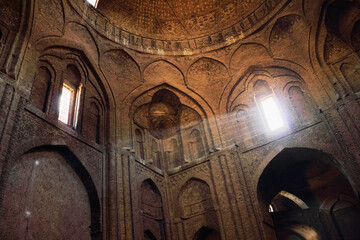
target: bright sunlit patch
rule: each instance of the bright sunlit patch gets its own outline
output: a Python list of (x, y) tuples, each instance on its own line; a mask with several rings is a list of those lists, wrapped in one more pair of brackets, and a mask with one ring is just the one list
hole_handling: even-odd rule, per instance
[(270, 204), (269, 207), (269, 212), (274, 212), (273, 206)]
[(261, 106), (268, 126), (271, 131), (274, 131), (284, 127), (286, 125), (285, 124), (281, 116), (279, 108), (275, 101), (273, 97), (269, 97), (261, 101)]
[(92, 5), (92, 6), (96, 8), (98, 3), (98, 0), (85, 0)]
[(60, 102), (59, 111), (59, 115), (58, 119), (66, 124), (68, 124), (69, 119), (69, 115), (71, 108), (71, 101), (73, 93), (72, 89), (68, 87), (65, 85), (63, 85), (61, 97)]
[(76, 96), (75, 108), (74, 115), (73, 127), (76, 129), (77, 127), (78, 118), (79, 114), (80, 104), (80, 97), (82, 90), (82, 84), (80, 84), (77, 91)]
[(27, 217), (31, 216), (31, 212), (27, 210), (26, 209), (25, 214)]

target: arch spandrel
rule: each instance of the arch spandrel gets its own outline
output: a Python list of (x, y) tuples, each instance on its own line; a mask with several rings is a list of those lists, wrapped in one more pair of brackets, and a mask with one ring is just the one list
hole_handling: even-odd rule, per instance
[(169, 62), (162, 60), (158, 60), (148, 65), (145, 69), (143, 73), (143, 75), (145, 82), (155, 83), (156, 84), (160, 84), (167, 83), (173, 85), (177, 85), (182, 86), (180, 85), (185, 85), (184, 75), (183, 74), (176, 66)]
[(186, 77), (188, 87), (197, 91), (214, 109), (217, 109), (223, 90), (231, 78), (225, 65), (217, 60), (209, 58), (200, 58), (191, 65), (187, 72), (187, 79)]

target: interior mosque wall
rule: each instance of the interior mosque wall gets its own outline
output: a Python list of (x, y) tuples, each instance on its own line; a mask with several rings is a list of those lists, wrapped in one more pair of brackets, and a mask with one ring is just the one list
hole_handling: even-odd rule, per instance
[[(99, 12), (81, 0), (2, 0), (0, 7), (0, 239), (163, 239), (185, 240), (198, 239), (355, 239), (359, 236), (360, 212), (359, 198), (360, 186), (360, 1), (285, 0), (239, 1), (238, 5), (229, 1), (215, 8), (216, 17), (210, 18), (212, 1), (201, 1), (208, 18), (194, 5), (193, 16), (178, 13), (173, 20), (164, 12), (157, 13), (159, 26), (149, 24), (145, 9), (139, 8), (138, 22), (132, 23), (131, 15), (123, 15), (124, 23), (114, 15), (103, 16), (118, 7), (114, 0), (107, 6), (100, 0)], [(266, 122), (262, 101), (271, 97), (279, 107), (285, 125), (274, 133)], [(59, 120), (59, 108), (65, 86), (71, 93), (66, 122)], [(234, 14), (245, 5), (250, 12), (240, 20)], [(216, 18), (229, 16), (228, 20), (216, 24)], [(151, 8), (151, 1), (135, 2)]]

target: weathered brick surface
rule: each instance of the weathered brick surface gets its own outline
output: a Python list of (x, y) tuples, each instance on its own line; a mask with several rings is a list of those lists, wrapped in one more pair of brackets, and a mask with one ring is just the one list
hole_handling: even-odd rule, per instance
[[(0, 4), (0, 239), (172, 239), (176, 240), (211, 239), (285, 239), (300, 235), (304, 238), (317, 235), (324, 239), (357, 239), (360, 216), (358, 196), (360, 191), (360, 57), (358, 4), (353, 1), (292, 0), (218, 1), (156, 1), (100, 0), (98, 10), (81, 0), (5, 1)], [(271, 96), (278, 102), (286, 126), (279, 132), (270, 132), (260, 106), (262, 99)], [(73, 106), (78, 102), (78, 113), (71, 109), (69, 125), (58, 120), (62, 83), (70, 84), (79, 95), (72, 98)], [(269, 203), (276, 212), (269, 214)]]

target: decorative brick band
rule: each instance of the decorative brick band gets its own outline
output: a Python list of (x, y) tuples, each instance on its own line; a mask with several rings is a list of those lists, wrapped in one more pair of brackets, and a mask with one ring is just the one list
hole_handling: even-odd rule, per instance
[(197, 53), (204, 52), (220, 48), (231, 44), (248, 36), (258, 29), (267, 21), (275, 15), (289, 0), (265, 0), (258, 8), (235, 24), (218, 32), (200, 37), (183, 40), (170, 40), (154, 39), (145, 37), (128, 32), (111, 23), (110, 20), (98, 12), (82, 0), (68, 0), (70, 3), (85, 20), (90, 25), (98, 32), (105, 37), (126, 47), (135, 50), (148, 53), (163, 55), (191, 55)]

